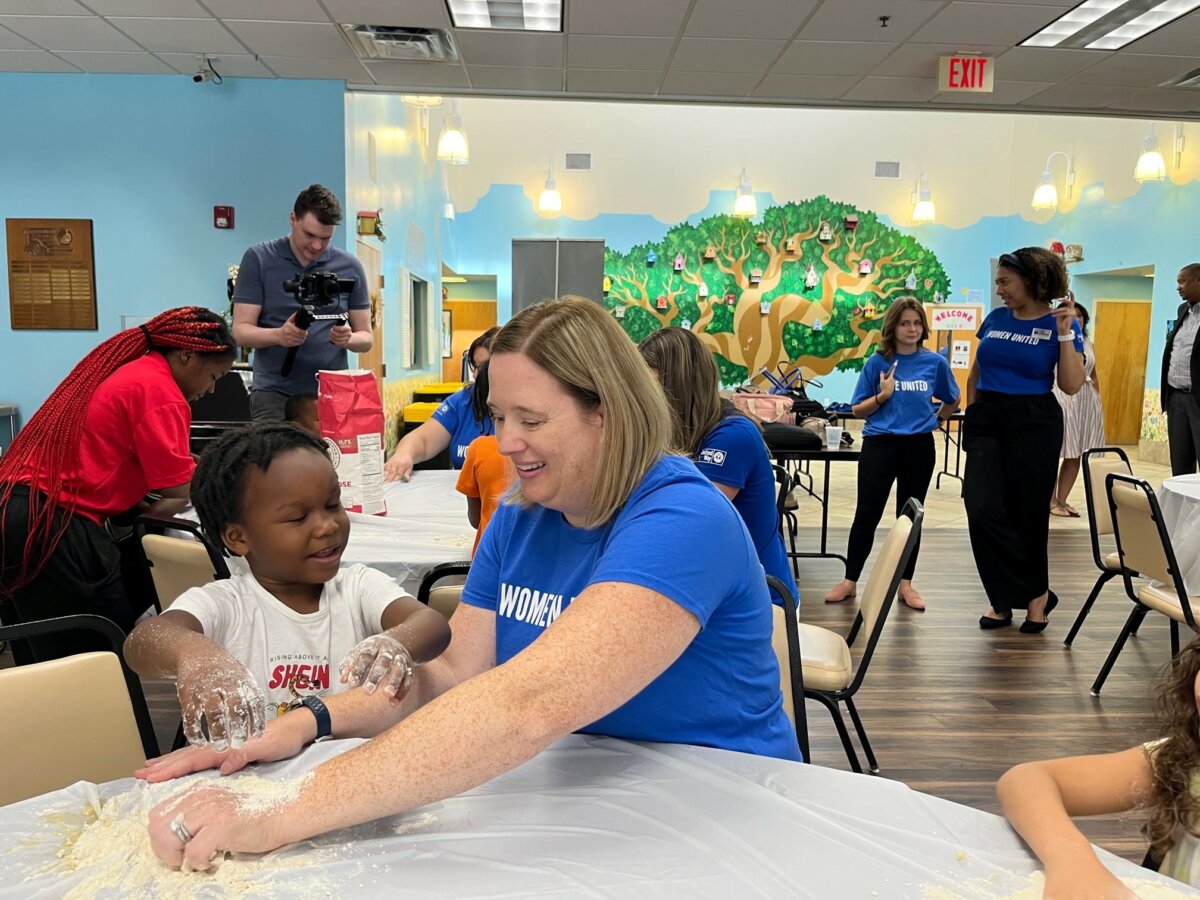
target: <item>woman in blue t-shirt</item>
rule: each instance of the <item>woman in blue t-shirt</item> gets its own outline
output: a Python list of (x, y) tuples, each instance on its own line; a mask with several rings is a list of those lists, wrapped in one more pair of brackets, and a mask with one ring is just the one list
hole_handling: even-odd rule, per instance
[(538, 304), (518, 312), (496, 338), (488, 368), (490, 405), (501, 453), (511, 458), (520, 479), (513, 496), (498, 508), (484, 534), (452, 622), (453, 638), (443, 656), (412, 670), (412, 688), (402, 703), (358, 688), (323, 698), (270, 721), (262, 735), (234, 752), (194, 746), (151, 762), (139, 775), (153, 782), (220, 765), (228, 773), (252, 761), (291, 757), (316, 738), (374, 735), (373, 739), (309, 773), (291, 801), (249, 807), (218, 784), (162, 804), (150, 813), (151, 846), (168, 865), (207, 868), (215, 852), (261, 851), (447, 798), (520, 765), (573, 731), (639, 741), (685, 743), (793, 760), (800, 758), (796, 732), (784, 713), (779, 670), (772, 647), (773, 611), (758, 555), (738, 514), (688, 460), (668, 452), (673, 428), (664, 395), (627, 335), (602, 307), (587, 299), (570, 298)]
[[(1067, 270), (1061, 257), (1041, 247), (1028, 247), (1000, 256), (995, 284), (1002, 306), (993, 310), (979, 326), (977, 356), (968, 378), (963, 440), (967, 458), (963, 492), (974, 559), (991, 607), (979, 620), (980, 628), (991, 629), (1010, 625), (1014, 609), (1027, 609), (1021, 632), (1042, 633), (1059, 599), (1048, 586), (1048, 519), (1045, 499), (1053, 494), (1063, 436), (1063, 415), (1051, 388), (1056, 383), (1065, 394), (1073, 395), (1084, 385), (1083, 340), (1068, 290)], [(1065, 298), (1057, 309), (1050, 310), (1054, 298)]]
[[(948, 418), (956, 410), (960, 393), (946, 358), (923, 347), (930, 332), (924, 309), (914, 297), (899, 297), (888, 307), (882, 328), (879, 350), (867, 360), (852, 398), (852, 413), (866, 421), (857, 473), (857, 506), (849, 537), (845, 579), (827, 593), (826, 602), (841, 602), (856, 597), (856, 585), (869, 554), (892, 487), (895, 483), (897, 516), (909, 498), (924, 502), (936, 461), (934, 437), (939, 418)], [(898, 586), (900, 599), (911, 608), (922, 612), (926, 605), (912, 584), (918, 551), (915, 546)]]
[[(700, 470), (733, 504), (744, 521), (766, 573), (780, 579), (798, 599), (782, 538), (776, 502), (776, 484), (770, 455), (757, 424), (733, 409), (726, 415), (719, 393), (719, 373), (712, 354), (692, 331), (671, 326), (655, 331), (638, 346), (643, 358), (662, 384), (674, 417), (674, 448), (688, 455)], [(772, 591), (773, 600), (780, 604), (783, 600)]]
[[(462, 469), (468, 446), (479, 436), (494, 434), (493, 424), (487, 415), (480, 419), (475, 412), (473, 381), (443, 401), (428, 420), (403, 437), (384, 467), (385, 481), (409, 480), (415, 465), (430, 459), (450, 447), (451, 468)], [(467, 357), (473, 373), (489, 359), (491, 344), (500, 327), (493, 327), (474, 340), (467, 351)]]

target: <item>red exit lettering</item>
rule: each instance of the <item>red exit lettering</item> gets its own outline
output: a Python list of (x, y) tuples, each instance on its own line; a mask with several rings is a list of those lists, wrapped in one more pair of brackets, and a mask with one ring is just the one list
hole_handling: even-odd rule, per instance
[(989, 90), (986, 83), (987, 67), (990, 59), (982, 57), (950, 57), (943, 60), (947, 64), (944, 73), (944, 90)]

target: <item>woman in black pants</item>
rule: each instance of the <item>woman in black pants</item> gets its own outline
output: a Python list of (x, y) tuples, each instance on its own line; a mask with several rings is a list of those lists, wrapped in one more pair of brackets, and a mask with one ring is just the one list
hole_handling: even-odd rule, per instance
[[(846, 578), (827, 593), (826, 602), (839, 602), (856, 597), (856, 587), (894, 482), (896, 486), (897, 515), (910, 497), (923, 502), (935, 467), (936, 454), (933, 435), (939, 417), (948, 418), (958, 406), (959, 391), (946, 358), (923, 347), (930, 331), (923, 307), (914, 297), (900, 297), (886, 310), (879, 351), (866, 362), (853, 395), (853, 414), (866, 420), (858, 469), (857, 506), (848, 544)], [(917, 555), (915, 547), (900, 581), (899, 597), (910, 608), (923, 611), (926, 605), (912, 584)], [(933, 398), (941, 402), (940, 411)]]
[[(1055, 383), (1066, 395), (1076, 394), (1085, 382), (1082, 335), (1068, 290), (1067, 270), (1061, 258), (1044, 248), (1028, 247), (1000, 256), (996, 280), (997, 295), (1004, 305), (991, 311), (977, 332), (980, 342), (968, 381), (964, 441), (967, 460), (963, 492), (974, 559), (991, 607), (980, 619), (981, 629), (999, 628), (1011, 624), (1014, 608), (1028, 610), (1021, 632), (1042, 633), (1059, 598), (1048, 588), (1048, 521), (1045, 498), (1053, 493), (1063, 436), (1063, 413), (1051, 389)], [(1051, 310), (1053, 298), (1065, 298), (1057, 309)]]

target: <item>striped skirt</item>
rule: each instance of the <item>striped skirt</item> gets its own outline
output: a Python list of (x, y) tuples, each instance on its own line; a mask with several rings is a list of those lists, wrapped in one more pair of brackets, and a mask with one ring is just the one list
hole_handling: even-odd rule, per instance
[(1079, 458), (1088, 449), (1105, 446), (1105, 433), (1102, 407), (1098, 391), (1089, 379), (1076, 395), (1066, 395), (1055, 386), (1053, 392), (1063, 410), (1064, 428), (1064, 437), (1061, 455), (1064, 459)]

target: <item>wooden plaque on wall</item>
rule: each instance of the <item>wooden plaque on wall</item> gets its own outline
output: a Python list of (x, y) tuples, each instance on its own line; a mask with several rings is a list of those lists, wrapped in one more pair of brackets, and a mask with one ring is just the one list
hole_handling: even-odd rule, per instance
[(11, 327), (16, 330), (96, 330), (97, 326), (92, 229), (92, 221), (79, 219), (6, 219)]

